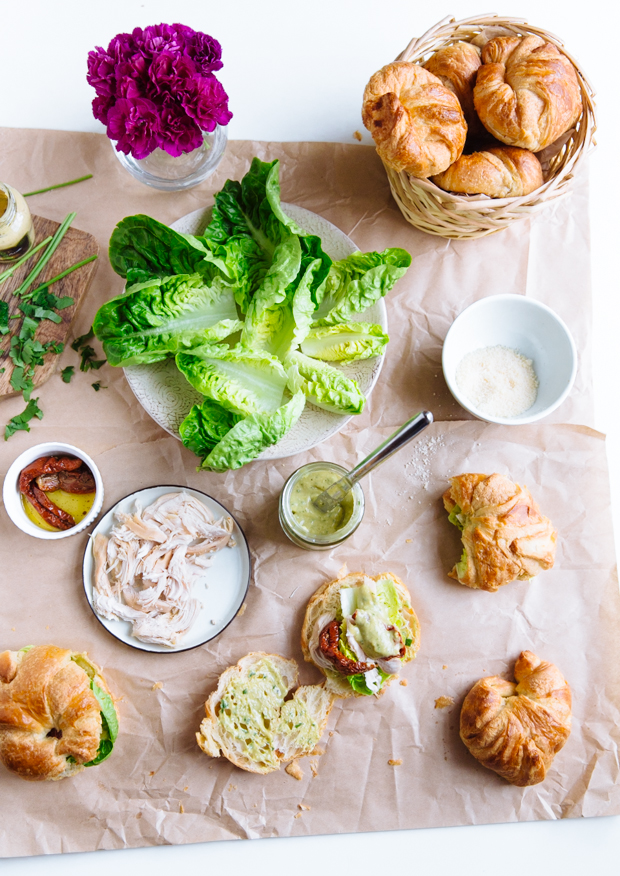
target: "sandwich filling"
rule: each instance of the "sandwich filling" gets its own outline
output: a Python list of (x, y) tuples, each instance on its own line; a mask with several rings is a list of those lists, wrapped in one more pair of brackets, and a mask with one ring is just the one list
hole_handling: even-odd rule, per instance
[(278, 769), (280, 758), (277, 753), (291, 748), (311, 751), (319, 740), (321, 733), (303, 701), (295, 696), (287, 702), (288, 685), (272, 661), (263, 657), (248, 672), (228, 682), (216, 706), (216, 712), (220, 726), (228, 737), (233, 740), (244, 756), (264, 767)]
[(367, 695), (377, 694), (387, 678), (398, 672), (409, 647), (413, 644), (413, 634), (401, 610), (403, 604), (391, 578), (382, 578), (376, 581), (364, 576), (363, 582), (357, 586), (340, 588), (340, 610), (335, 618), (324, 616), (319, 619), (318, 627), (319, 633), (312, 650), (316, 662), (325, 669), (345, 677), (355, 692)]
[[(85, 763), (85, 767), (97, 765), (108, 758), (112, 752), (118, 733), (118, 718), (113, 701), (109, 694), (97, 684), (97, 674), (95, 666), (82, 654), (74, 654), (71, 659), (90, 677), (90, 687), (99, 704), (102, 723), (101, 735), (98, 749), (95, 758)], [(75, 759), (69, 754), (66, 761), (74, 763)]]

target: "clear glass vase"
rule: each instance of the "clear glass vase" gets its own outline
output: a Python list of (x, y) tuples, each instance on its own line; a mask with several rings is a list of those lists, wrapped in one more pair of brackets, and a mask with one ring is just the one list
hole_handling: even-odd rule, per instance
[(218, 125), (212, 133), (203, 132), (203, 144), (193, 151), (173, 157), (159, 147), (144, 159), (138, 159), (117, 151), (112, 141), (112, 145), (119, 161), (136, 179), (145, 184), (161, 190), (176, 191), (187, 189), (199, 184), (215, 171), (223, 156), (227, 141), (227, 129)]

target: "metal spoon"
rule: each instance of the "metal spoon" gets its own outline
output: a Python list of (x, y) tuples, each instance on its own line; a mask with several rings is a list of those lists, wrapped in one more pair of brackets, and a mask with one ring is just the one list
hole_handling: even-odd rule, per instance
[(353, 469), (315, 498), (312, 503), (322, 511), (326, 513), (331, 511), (336, 505), (340, 504), (353, 487), (355, 483), (364, 477), (373, 469), (379, 465), (403, 447), (433, 422), (433, 414), (429, 411), (424, 411), (406, 422)]

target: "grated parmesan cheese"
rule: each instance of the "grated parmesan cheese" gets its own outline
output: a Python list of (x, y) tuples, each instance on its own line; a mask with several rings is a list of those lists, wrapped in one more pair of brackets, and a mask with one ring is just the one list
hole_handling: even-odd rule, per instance
[(496, 417), (508, 418), (518, 416), (530, 409), (536, 400), (539, 385), (532, 361), (524, 356), (517, 350), (502, 346), (481, 348), (466, 355), (460, 362), (456, 371), (456, 382), (460, 390), (475, 407), (483, 413)]

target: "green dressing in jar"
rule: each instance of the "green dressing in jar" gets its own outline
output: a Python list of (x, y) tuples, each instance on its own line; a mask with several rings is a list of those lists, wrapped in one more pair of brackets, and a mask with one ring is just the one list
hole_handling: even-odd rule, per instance
[(314, 536), (325, 536), (335, 533), (346, 525), (350, 519), (353, 512), (353, 498), (350, 492), (331, 512), (323, 512), (312, 503), (322, 492), (340, 479), (340, 475), (335, 471), (326, 469), (310, 470), (297, 479), (290, 493), (290, 510), (299, 528)]

